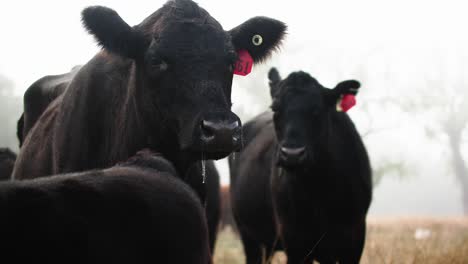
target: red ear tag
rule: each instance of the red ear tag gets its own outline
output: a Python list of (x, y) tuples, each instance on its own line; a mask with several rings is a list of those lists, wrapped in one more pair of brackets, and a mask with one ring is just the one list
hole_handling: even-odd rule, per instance
[(238, 59), (235, 64), (235, 68), (233, 73), (237, 75), (245, 76), (249, 74), (251, 72), (253, 64), (253, 60), (251, 56), (248, 52), (247, 50), (239, 50), (238, 53)]
[(339, 103), (339, 108), (344, 112), (346, 112), (354, 106), (356, 105), (356, 100), (354, 95), (350, 94), (345, 94), (347, 95), (344, 95)]

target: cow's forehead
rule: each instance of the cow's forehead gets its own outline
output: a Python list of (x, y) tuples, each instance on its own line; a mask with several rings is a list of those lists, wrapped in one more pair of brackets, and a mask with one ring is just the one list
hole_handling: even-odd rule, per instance
[(229, 35), (223, 29), (210, 24), (205, 24), (186, 22), (177, 22), (169, 25), (156, 35), (155, 38), (160, 43), (158, 45), (162, 52), (168, 55), (178, 56), (182, 55), (189, 56), (192, 54), (196, 56), (210, 55), (224, 55), (233, 48)]
[(303, 104), (307, 104), (308, 106), (312, 106), (317, 107), (321, 105), (321, 99), (322, 94), (321, 92), (324, 88), (312, 77), (306, 73), (298, 72), (290, 75), (284, 80), (281, 82), (281, 86), (280, 97), (282, 102), (288, 105), (295, 105), (299, 106)]
[(283, 96), (293, 97), (298, 96), (304, 96), (308, 95), (315, 96), (319, 95), (321, 90), (323, 87), (319, 84), (317, 80), (306, 73), (302, 72), (296, 72), (291, 74), (285, 79), (281, 83), (281, 91), (283, 94)]

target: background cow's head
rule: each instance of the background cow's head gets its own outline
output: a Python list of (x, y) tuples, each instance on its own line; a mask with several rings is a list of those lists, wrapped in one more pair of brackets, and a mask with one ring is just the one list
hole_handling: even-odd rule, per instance
[(206, 159), (223, 157), (241, 147), (241, 124), (239, 119), (231, 110), (231, 88), (234, 64), (238, 58), (238, 50), (247, 50), (255, 63), (266, 59), (280, 43), (285, 33), (286, 26), (282, 22), (264, 17), (255, 17), (229, 31), (225, 31), (219, 23), (195, 3), (187, 0), (168, 1), (163, 7), (154, 13), (137, 26), (131, 27), (114, 11), (105, 7), (88, 7), (82, 13), (84, 25), (106, 51), (134, 61), (137, 83), (137, 101), (144, 113), (146, 123), (159, 123), (155, 129), (160, 129), (163, 122), (166, 138), (175, 136), (181, 150), (196, 153), (204, 152)]
[(290, 74), (286, 79), (282, 80), (277, 70), (273, 67), (269, 73), (270, 86), (273, 102), (271, 107), (274, 113), (273, 118), (279, 146), (277, 159), (277, 163), (281, 166), (289, 168), (301, 167), (301, 165), (312, 164), (318, 158), (316, 154), (321, 145), (327, 143), (328, 137), (333, 130), (340, 128), (333, 127), (333, 122), (329, 122), (334, 118), (340, 118), (344, 113), (337, 114), (337, 104), (343, 95), (350, 94), (355, 95), (360, 85), (358, 81), (350, 80), (339, 83), (334, 89), (329, 89), (324, 87), (315, 79), (305, 72), (295, 72)]

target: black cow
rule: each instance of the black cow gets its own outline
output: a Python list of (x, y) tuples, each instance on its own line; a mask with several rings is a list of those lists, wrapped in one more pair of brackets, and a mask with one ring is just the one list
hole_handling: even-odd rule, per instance
[(131, 27), (124, 22), (115, 11), (104, 7), (88, 7), (82, 13), (84, 26), (93, 34), (104, 49), (78, 71), (63, 94), (52, 102), (26, 137), (12, 176), (18, 179), (33, 178), (58, 173), (82, 171), (95, 168), (104, 168), (126, 159), (138, 150), (145, 148), (156, 150), (173, 162), (182, 176), (195, 160), (221, 158), (240, 148), (241, 126), (239, 118), (230, 111), (231, 103), (230, 98), (234, 64), (239, 50), (248, 50), (255, 63), (264, 60), (279, 44), (284, 34), (285, 26), (282, 22), (264, 17), (253, 18), (229, 31), (224, 31), (220, 24), (194, 2), (186, 0), (170, 1), (138, 25)]
[(17, 132), (20, 148), (22, 145), (25, 137), (51, 102), (61, 95), (64, 91), (80, 68), (82, 66), (74, 66), (70, 72), (58, 75), (51, 75), (45, 76), (34, 82), (26, 91), (23, 98), (24, 111), (18, 122)]
[(277, 71), (273, 68), (269, 74), (272, 98), (273, 116), (269, 113), (263, 114), (244, 125), (245, 134), (249, 136), (244, 149), (236, 158), (230, 157), (231, 177), (231, 189), (233, 212), (240, 231), (248, 263), (261, 263), (262, 251), (270, 253), (276, 249), (284, 249), (288, 257), (288, 263), (299, 263), (310, 262), (314, 259), (322, 263), (358, 263), (364, 246), (366, 229), (366, 216), (371, 200), (371, 168), (365, 147), (352, 121), (346, 113), (338, 112), (336, 106), (344, 94), (355, 94), (360, 85), (357, 81), (347, 81), (339, 83), (334, 89), (326, 89), (306, 72), (294, 72), (282, 81)]
[(0, 148), (0, 180), (7, 180), (11, 178), (11, 176), (16, 158), (16, 154), (9, 149), (7, 148)]
[[(18, 131), (22, 131), (18, 135), (19, 142), (23, 142), (23, 135), (27, 135), (30, 129), (38, 119), (32, 117), (39, 117), (45, 110), (49, 104), (64, 92), (67, 86), (67, 80), (69, 83), (80, 66), (75, 66), (71, 72), (58, 75), (51, 75), (43, 77), (32, 84), (26, 91), (24, 97), (24, 113), (18, 121)], [(219, 175), (212, 161), (206, 161), (205, 174), (206, 182), (200, 181), (201, 175), (203, 169), (200, 162), (193, 163), (185, 174), (180, 177), (197, 190), (200, 198), (204, 203), (207, 216), (207, 220), (209, 229), (210, 247), (213, 252), (217, 234), (220, 217), (220, 192)], [(25, 124), (25, 116), (29, 117), (27, 119), (29, 124)], [(11, 169), (13, 168), (14, 160), (11, 164)]]
[(148, 151), (142, 151), (125, 163), (106, 169), (47, 177), (38, 179), (0, 183), (0, 222), (1, 256), (13, 263), (160, 263), (195, 263), (204, 264), (211, 263), (208, 240), (208, 234), (205, 216), (197, 196), (189, 186), (176, 177), (174, 167), (167, 160)]

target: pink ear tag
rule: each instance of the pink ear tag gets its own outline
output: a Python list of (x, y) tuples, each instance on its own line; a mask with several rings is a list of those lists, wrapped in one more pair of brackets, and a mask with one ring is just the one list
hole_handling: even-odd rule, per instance
[(238, 59), (235, 64), (235, 68), (233, 73), (237, 75), (245, 76), (247, 75), (251, 72), (253, 64), (253, 60), (251, 56), (247, 50), (239, 50), (238, 53)]
[(356, 100), (354, 95), (350, 94), (345, 94), (338, 102), (337, 107), (337, 111), (342, 112), (340, 111), (346, 112), (354, 106), (356, 105)]

